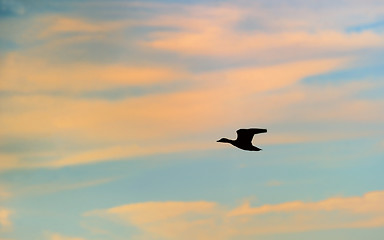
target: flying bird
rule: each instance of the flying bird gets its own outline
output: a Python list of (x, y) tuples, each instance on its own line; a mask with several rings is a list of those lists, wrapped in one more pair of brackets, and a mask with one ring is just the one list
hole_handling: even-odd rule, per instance
[(257, 147), (252, 145), (252, 140), (254, 135), (256, 134), (263, 133), (267, 132), (267, 129), (249, 128), (251, 129), (240, 129), (236, 131), (237, 133), (237, 139), (235, 140), (228, 139), (226, 138), (222, 138), (216, 142), (220, 142), (229, 143), (236, 147), (237, 147), (243, 150), (252, 151), (258, 151), (263, 150)]

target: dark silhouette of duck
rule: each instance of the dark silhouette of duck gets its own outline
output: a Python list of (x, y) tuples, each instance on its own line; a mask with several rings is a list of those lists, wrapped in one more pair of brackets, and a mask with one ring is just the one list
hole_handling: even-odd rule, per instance
[(263, 150), (257, 147), (252, 145), (252, 140), (254, 135), (256, 134), (263, 133), (267, 132), (267, 129), (249, 128), (251, 129), (240, 129), (236, 131), (237, 133), (237, 139), (235, 140), (228, 139), (226, 138), (222, 138), (216, 142), (220, 142), (229, 143), (238, 148), (249, 151), (258, 151)]

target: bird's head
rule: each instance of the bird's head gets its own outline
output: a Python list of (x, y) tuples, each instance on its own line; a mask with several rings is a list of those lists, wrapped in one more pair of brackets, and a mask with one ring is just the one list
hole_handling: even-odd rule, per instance
[(220, 142), (229, 143), (232, 141), (226, 138), (221, 138), (221, 139), (216, 142)]

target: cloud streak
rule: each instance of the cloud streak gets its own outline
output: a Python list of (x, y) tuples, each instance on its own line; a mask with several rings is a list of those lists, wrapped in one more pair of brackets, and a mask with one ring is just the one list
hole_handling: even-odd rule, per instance
[(152, 84), (161, 83), (163, 84), (177, 80), (184, 76), (182, 69), (178, 71), (169, 67), (153, 66), (133, 66), (122, 64), (100, 65), (82, 63), (59, 65), (52, 64), (44, 59), (24, 56), (16, 53), (11, 53), (5, 58), (0, 69), (0, 76), (2, 80), (1, 91), (8, 91), (29, 93), (38, 92), (77, 92), (106, 89), (111, 88), (111, 89), (124, 86), (148, 86)]
[[(43, 23), (37, 34), (25, 42), (38, 44), (38, 35), (46, 41), (43, 48), (32, 45), (24, 51), (15, 51), (4, 56), (0, 69), (2, 112), (0, 119), (0, 136), (4, 139), (42, 139), (45, 143), (66, 141), (71, 143), (65, 146), (49, 146), (44, 149), (27, 152), (4, 152), (1, 156), (7, 160), (0, 164), (0, 169), (43, 167), (54, 168), (133, 158), (139, 156), (212, 148), (212, 140), (205, 137), (232, 126), (259, 125), (320, 124), (326, 125), (332, 122), (369, 123), (376, 124), (384, 119), (380, 110), (384, 103), (380, 100), (363, 100), (352, 96), (365, 89), (375, 87), (371, 82), (349, 83), (339, 86), (308, 86), (301, 81), (307, 77), (350, 68), (355, 58), (338, 54), (336, 49), (355, 50), (381, 46), (382, 42), (380, 33), (369, 32), (347, 33), (336, 27), (327, 27), (320, 24), (311, 29), (288, 26), (284, 29), (271, 27), (269, 32), (264, 30), (275, 20), (267, 20), (261, 10), (278, 11), (259, 4), (255, 13), (242, 6), (221, 5), (217, 7), (173, 5), (169, 8), (181, 10), (168, 14), (166, 6), (154, 15), (141, 15), (140, 21), (127, 18), (113, 21), (101, 18), (96, 21), (78, 16), (45, 16), (36, 18), (35, 22)], [(139, 64), (130, 64), (121, 60), (106, 64), (77, 61), (64, 61), (59, 57), (46, 57), (46, 46), (57, 41), (71, 45), (78, 38), (84, 42), (97, 36), (110, 38), (130, 25), (144, 30), (139, 39), (146, 47), (134, 50), (140, 53), (158, 54), (153, 48), (177, 52), (182, 55), (196, 55), (202, 57), (233, 56), (237, 55), (263, 57), (254, 52), (273, 51), (280, 55), (287, 54), (289, 61), (267, 61), (262, 65), (251, 62), (230, 67), (219, 66), (209, 70), (194, 71), (192, 64), (171, 64), (154, 60)], [(309, 129), (265, 137), (265, 144), (271, 144), (326, 140), (360, 136), (364, 129), (352, 133), (347, 128), (331, 133)], [(114, 101), (104, 98), (86, 98), (87, 94), (114, 89), (139, 87), (143, 89), (150, 89), (169, 85), (169, 90), (120, 98)], [(247, 18), (251, 20), (261, 19), (259, 28), (241, 26)], [(131, 3), (136, 7), (149, 10), (154, 6), (150, 4)], [(302, 49), (309, 54), (305, 60), (296, 60)], [(284, 16), (290, 19), (295, 14), (287, 12)], [(61, 46), (53, 44), (55, 50), (62, 51)], [(316, 54), (310, 51), (319, 51), (323, 54)]]
[(10, 217), (12, 213), (12, 211), (8, 209), (0, 207), (0, 231), (8, 231), (12, 227), (12, 223), (11, 222)]
[(49, 240), (86, 240), (85, 238), (75, 237), (64, 236), (60, 234), (56, 233), (52, 233), (54, 234), (50, 234), (48, 237)]
[[(193, 141), (184, 139), (209, 131), (213, 132), (230, 125), (246, 125), (255, 120), (260, 124), (278, 124), (290, 122), (301, 122), (305, 123), (334, 121), (379, 122), (383, 117), (378, 110), (384, 104), (380, 101), (371, 101), (353, 100), (349, 97), (358, 91), (375, 86), (370, 84), (347, 84), (330, 88), (326, 86), (313, 88), (303, 85), (300, 80), (306, 77), (324, 73), (344, 67), (348, 62), (344, 59), (322, 59), (259, 67), (238, 68), (194, 74), (185, 72), (184, 74), (191, 84), (190, 88), (163, 93), (152, 94), (115, 101), (109, 101), (101, 99), (69, 98), (65, 96), (53, 96), (37, 94), (17, 95), (5, 98), (3, 102), (7, 104), (4, 113), (0, 118), (3, 138), (19, 139), (26, 136), (30, 138), (49, 139), (53, 136), (59, 139), (72, 139), (71, 143), (89, 147), (80, 150), (62, 149), (58, 152), (55, 146), (40, 152), (2, 154), (8, 160), (2, 163), (1, 169), (40, 167), (53, 168), (133, 158), (139, 156), (199, 149), (208, 149), (213, 147), (212, 140), (197, 138)], [(309, 138), (304, 132), (292, 134), (266, 137), (264, 142), (269, 144), (323, 140), (337, 138), (350, 137), (350, 132), (335, 132), (330, 135), (314, 131)], [(68, 84), (66, 89), (64, 79), (72, 79), (64, 74), (56, 83), (53, 79), (50, 89), (59, 89), (70, 92), (79, 90), (86, 91), (97, 88), (97, 84), (93, 85), (90, 77), (82, 85)], [(35, 89), (25, 88), (31, 92), (47, 88), (44, 82), (31, 81)], [(160, 81), (161, 76), (143, 71), (141, 73), (155, 82)], [(120, 84), (119, 79), (130, 74), (117, 75), (116, 83), (112, 78), (105, 82), (109, 86)], [(15, 89), (24, 84), (11, 77)], [(248, 111), (250, 105), (256, 105), (259, 111)], [(41, 73), (41, 78), (50, 79), (51, 74)], [(27, 161), (22, 159), (38, 159), (42, 157), (49, 160)], [(98, 72), (114, 72), (107, 67)], [(354, 134), (358, 136), (361, 132), (355, 130)], [(87, 76), (86, 68), (81, 71)], [(364, 114), (356, 116), (356, 111)], [(138, 84), (151, 84), (144, 81)], [(23, 124), (27, 118), (29, 124)], [(135, 84), (129, 81), (125, 84)], [(315, 110), (313, 104), (318, 106)]]
[[(259, 67), (237, 68), (228, 70), (186, 75), (194, 87), (167, 93), (161, 93), (114, 101), (109, 101), (98, 99), (75, 99), (62, 96), (23, 95), (8, 97), (3, 101), (8, 103), (5, 114), (0, 117), (3, 137), (20, 138), (25, 136), (43, 139), (53, 136), (57, 138), (72, 139), (73, 143), (84, 145), (94, 145), (98, 148), (90, 147), (81, 151), (62, 151), (58, 154), (54, 149), (39, 153), (9, 153), (4, 156), (9, 160), (3, 164), (3, 168), (40, 166), (57, 167), (98, 162), (144, 155), (196, 149), (206, 149), (213, 146), (204, 139), (189, 141), (181, 140), (186, 137), (207, 131), (214, 131), (225, 126), (243, 123), (245, 117), (251, 121), (257, 117), (259, 123), (277, 123), (290, 118), (290, 106), (294, 106), (317, 93), (306, 93), (306, 88), (301, 89), (300, 80), (305, 77), (337, 69), (345, 64), (345, 59), (327, 59)], [(22, 158), (36, 158), (45, 154), (51, 161), (27, 163)], [(258, 105), (259, 112), (245, 111), (252, 102)], [(60, 80), (58, 86), (54, 83), (52, 89), (63, 89)], [(35, 88), (45, 87), (44, 83), (35, 83)], [(84, 84), (85, 89), (92, 89), (96, 86)], [(348, 88), (343, 87), (342, 93), (348, 95)], [(282, 139), (266, 140), (271, 143), (281, 141)], [(319, 113), (327, 114), (325, 109)], [(29, 124), (23, 124), (26, 118)], [(295, 138), (290, 135), (290, 141)], [(328, 92), (326, 99), (331, 96)], [(283, 91), (275, 95), (276, 91)], [(263, 105), (257, 104), (263, 101)], [(297, 89), (292, 91), (286, 89)], [(373, 106), (372, 111), (377, 108)], [(49, 79), (49, 74), (45, 77)], [(286, 110), (282, 111), (283, 106)]]
[(180, 237), (187, 239), (241, 239), (247, 236), (267, 235), (290, 232), (298, 232), (327, 229), (352, 228), (368, 228), (384, 226), (384, 220), (383, 216), (384, 210), (381, 203), (384, 199), (384, 191), (367, 192), (364, 196), (346, 197), (335, 197), (315, 202), (306, 202), (298, 201), (255, 207), (250, 207), (248, 202), (232, 210), (217, 203), (200, 201), (196, 202), (148, 202), (125, 205), (103, 210), (97, 210), (84, 214), (88, 217), (99, 217), (109, 219), (121, 224), (132, 225), (141, 230), (143, 235), (152, 238), (180, 239)]
[(334, 31), (323, 31), (315, 33), (300, 32), (278, 33), (267, 34), (263, 33), (248, 34), (244, 33), (230, 32), (226, 30), (222, 30), (218, 32), (210, 31), (191, 32), (187, 31), (179, 33), (160, 33), (153, 36), (153, 40), (146, 45), (157, 49), (170, 51), (182, 54), (213, 57), (244, 56), (250, 56), (256, 54), (261, 55), (268, 59), (268, 55), (273, 56), (278, 59), (277, 51), (280, 55), (285, 55), (292, 56), (294, 52), (299, 52), (300, 55), (316, 55), (320, 56), (325, 52), (341, 53), (347, 51), (371, 48), (383, 47), (383, 36), (371, 32), (357, 33), (342, 33)]
[[(289, 9), (271, 9), (257, 4), (251, 12), (248, 7), (223, 5), (219, 7), (194, 7), (184, 10), (184, 14), (171, 14), (167, 16), (160, 16), (151, 21), (154, 26), (172, 27), (178, 29), (171, 31), (159, 31), (151, 33), (151, 39), (142, 43), (155, 49), (170, 51), (183, 55), (211, 57), (251, 57), (255, 55), (264, 59), (277, 59), (320, 56), (331, 53), (335, 55), (339, 55), (363, 49), (382, 47), (383, 34), (369, 31), (355, 32), (345, 32), (341, 27), (336, 27), (340, 18), (335, 14), (331, 17), (335, 20), (333, 24), (322, 26), (314, 16), (320, 17), (315, 13), (311, 15), (305, 14), (306, 21), (297, 21), (297, 15), (303, 15), (304, 11)], [(238, 27), (245, 21), (257, 22), (256, 26), (245, 28)], [(282, 16), (284, 17), (271, 20), (270, 15)], [(333, 9), (327, 9), (327, 15)]]

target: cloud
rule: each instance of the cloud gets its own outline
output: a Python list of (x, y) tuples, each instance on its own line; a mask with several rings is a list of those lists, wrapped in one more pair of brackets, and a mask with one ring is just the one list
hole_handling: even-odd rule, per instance
[[(35, 94), (17, 95), (3, 98), (5, 108), (0, 120), (4, 138), (18, 139), (23, 137), (45, 139), (71, 139), (71, 143), (89, 147), (78, 151), (49, 149), (45, 152), (13, 153), (6, 154), (8, 161), (3, 163), (3, 168), (11, 168), (15, 166), (30, 167), (32, 163), (21, 159), (42, 158), (51, 160), (49, 161), (33, 161), (34, 166), (47, 166), (56, 167), (104, 161), (144, 155), (192, 149), (205, 149), (212, 146), (211, 141), (206, 139), (187, 140), (183, 139), (207, 131), (213, 132), (223, 127), (235, 124), (243, 124), (245, 117), (251, 121), (257, 117), (259, 123), (281, 122), (285, 118), (284, 113), (289, 112), (290, 106), (305, 100), (305, 88), (299, 91), (274, 94), (272, 92), (297, 86), (302, 78), (336, 69), (346, 64), (344, 59), (326, 59), (259, 67), (240, 68), (196, 74), (187, 74), (193, 87), (172, 92), (147, 95), (115, 101), (96, 99), (69, 98), (65, 96), (47, 96)], [(64, 76), (57, 86), (52, 85), (52, 89), (65, 89), (62, 84), (68, 84), (67, 92), (75, 88), (96, 88), (91, 79), (88, 85), (76, 86), (77, 82), (70, 81), (64, 82)], [(249, 105), (254, 103), (258, 105), (258, 111), (248, 111)], [(40, 82), (32, 81), (36, 90), (45, 86)], [(16, 89), (23, 86), (16, 78), (14, 82)], [(342, 93), (348, 92), (344, 86)], [(295, 138), (289, 136), (290, 141)], [(257, 103), (264, 102), (263, 106)], [(26, 90), (34, 91), (28, 87)]]
[(133, 25), (135, 22), (127, 20), (121, 21), (97, 21), (78, 18), (69, 17), (65, 16), (46, 16), (41, 18), (36, 19), (38, 26), (36, 27), (40, 29), (39, 35), (38, 33), (39, 38), (44, 38), (51, 37), (58, 34), (79, 33), (104, 34), (108, 32), (120, 30)]
[[(89, 217), (93, 216), (106, 217), (125, 224), (136, 226), (145, 233), (149, 233), (149, 236), (153, 238), (176, 239), (181, 236), (185, 239), (221, 239), (216, 232), (212, 235), (209, 233), (216, 227), (212, 219), (212, 215), (218, 214), (217, 204), (210, 202), (201, 201), (199, 202), (150, 202), (126, 205), (105, 210), (98, 210), (84, 214)], [(222, 229), (224, 234), (226, 233), (225, 229)], [(202, 230), (205, 234), (200, 234)], [(189, 222), (185, 220), (189, 218)]]
[(104, 178), (106, 179), (101, 179), (86, 181), (72, 183), (60, 182), (53, 182), (42, 184), (23, 186), (25, 187), (20, 187), (15, 191), (14, 195), (18, 197), (22, 197), (34, 195), (41, 195), (54, 193), (58, 192), (67, 191), (95, 186), (104, 184), (109, 183), (116, 180), (118, 178)]
[[(246, 1), (235, 4), (221, 4), (217, 6), (148, 3), (144, 4), (127, 4), (128, 8), (137, 7), (142, 11), (134, 17), (124, 16), (121, 20), (111, 21), (102, 17), (90, 18), (71, 16), (44, 16), (33, 21), (33, 33), (26, 35), (24, 39), (29, 39), (33, 36), (40, 40), (44, 39), (44, 50), (41, 49), (32, 55), (45, 54), (75, 43), (101, 41), (110, 46), (118, 44), (123, 52), (127, 47), (126, 42), (133, 37), (139, 39), (139, 46), (135, 46), (139, 54), (143, 49), (146, 53), (149, 47), (153, 49), (175, 52), (182, 55), (192, 56), (213, 57), (259, 58), (266, 62), (274, 61), (283, 59), (287, 60), (307, 58), (336, 56), (357, 50), (383, 47), (383, 37), (381, 33), (368, 31), (356, 32), (346, 32), (347, 24), (340, 16), (340, 10), (336, 12), (332, 4), (324, 4), (325, 8), (321, 8), (302, 3), (294, 8), (284, 5), (269, 6), (265, 4)], [(370, 7), (364, 5), (344, 3), (346, 10), (343, 16), (348, 19), (349, 24), (356, 23), (356, 15), (360, 16), (360, 21), (374, 21), (375, 17), (367, 17), (379, 15), (381, 6)], [(132, 26), (146, 30), (142, 33), (131, 32), (128, 36), (124, 35), (124, 31)], [(371, 13), (362, 15), (362, 9)], [(129, 47), (138, 44), (135, 39)], [(330, 18), (324, 19), (325, 14)], [(101, 3), (96, 6), (102, 7)]]
[[(181, 143), (174, 143), (167, 141), (169, 142), (154, 144), (154, 143), (145, 145), (144, 143), (138, 144), (122, 145), (116, 144), (109, 147), (94, 147), (89, 149), (73, 151), (70, 150), (66, 151), (60, 150), (61, 152), (57, 154), (57, 148), (53, 148), (47, 153), (37, 151), (33, 154), (25, 153), (18, 153), (5, 155), (4, 163), (0, 165), (0, 171), (4, 171), (14, 169), (47, 168), (58, 168), (70, 166), (99, 163), (99, 162), (116, 161), (129, 160), (141, 156), (187, 151), (196, 150), (204, 150), (216, 148), (213, 142), (194, 142), (188, 141)], [(94, 143), (85, 141), (80, 144), (88, 144), (92, 146)], [(46, 157), (48, 156), (50, 160), (40, 160), (41, 156)], [(83, 185), (78, 186), (74, 184), (73, 188), (82, 187)], [(99, 144), (104, 142), (99, 141)], [(32, 158), (35, 161), (31, 161)], [(46, 192), (48, 189), (44, 189)]]
[(0, 229), (1, 231), (5, 231), (9, 230), (12, 226), (12, 224), (10, 220), (10, 217), (12, 213), (11, 210), (3, 208), (0, 207)]
[[(148, 23), (157, 26), (176, 28), (171, 31), (160, 30), (150, 33), (150, 40), (143, 41), (142, 44), (156, 49), (174, 52), (184, 55), (211, 57), (251, 57), (255, 56), (265, 59), (297, 59), (304, 56), (308, 57), (334, 55), (369, 48), (383, 47), (383, 34), (368, 31), (349, 33), (337, 26), (337, 22), (341, 21), (336, 13), (332, 9), (320, 10), (327, 12), (320, 15), (316, 13), (317, 9), (305, 9), (312, 14), (303, 14), (304, 9), (278, 8), (268, 7), (250, 3), (250, 6), (234, 5), (222, 5), (218, 7), (203, 7), (199, 6), (191, 7), (187, 10), (180, 8), (182, 13), (172, 14), (166, 14), (156, 17)], [(329, 12), (333, 13), (331, 24), (325, 25), (319, 24), (319, 18), (323, 19), (324, 14), (328, 16)], [(251, 26), (245, 27), (240, 27), (245, 21)], [(301, 14), (305, 16), (298, 19)]]
[(76, 237), (72, 237), (64, 236), (60, 234), (56, 233), (52, 233), (54, 234), (49, 234), (48, 239), (51, 240), (85, 240), (85, 238)]
[(158, 154), (187, 151), (194, 150), (202, 150), (207, 149), (212, 147), (212, 144), (205, 145), (201, 143), (186, 142), (181, 144), (174, 144), (170, 143), (165, 145), (160, 143), (155, 145), (145, 146), (132, 145), (122, 146), (116, 146), (108, 148), (103, 149), (97, 149), (85, 152), (82, 152), (78, 154), (70, 155), (67, 157), (38, 165), (35, 167), (45, 167), (56, 168), (75, 165), (78, 165), (117, 160), (128, 159), (135, 157), (146, 155)]
[[(348, 62), (344, 59), (321, 59), (317, 60), (267, 66), (245, 67), (207, 72), (197, 74), (185, 73), (192, 87), (164, 93), (151, 94), (115, 101), (100, 99), (72, 98), (65, 96), (53, 96), (37, 94), (16, 95), (3, 98), (4, 112), (0, 117), (1, 135), (6, 139), (18, 139), (23, 138), (61, 141), (66, 140), (70, 142), (67, 146), (54, 145), (42, 151), (34, 151), (2, 154), (7, 160), (2, 163), (1, 169), (40, 167), (59, 167), (123, 159), (152, 154), (186, 151), (194, 149), (207, 149), (215, 147), (212, 140), (207, 138), (205, 134), (217, 134), (218, 130), (232, 125), (248, 125), (257, 120), (259, 124), (303, 123), (335, 121), (364, 122), (379, 122), (383, 117), (380, 111), (383, 102), (365, 101), (349, 98), (353, 94), (373, 85), (369, 83), (349, 83), (337, 86), (312, 87), (301, 84), (300, 80), (306, 77), (327, 72), (344, 67)], [(350, 137), (352, 133), (341, 130), (329, 133), (312, 129), (310, 135), (304, 130), (265, 137), (265, 144), (326, 140), (337, 138)], [(249, 111), (250, 106), (257, 106), (258, 111)], [(71, 145), (83, 146), (79, 149), (71, 149)], [(362, 131), (353, 131), (353, 136), (358, 136)], [(90, 81), (89, 86), (83, 85), (84, 88), (94, 88)], [(74, 86), (68, 83), (71, 92)], [(38, 82), (34, 87), (40, 89)], [(363, 114), (356, 115), (356, 111)]]
[(254, 34), (235, 32), (231, 32), (227, 30), (213, 31), (201, 31), (195, 32), (188, 32), (190, 31), (180, 32), (158, 33), (153, 35), (153, 39), (145, 44), (153, 48), (175, 52), (181, 54), (203, 56), (222, 57), (235, 56), (249, 56), (257, 54), (267, 58), (267, 59), (272, 57), (277, 58), (282, 55), (292, 56), (295, 51), (300, 55), (315, 55), (320, 56), (326, 52), (338, 53), (353, 50), (372, 48), (383, 47), (383, 36), (373, 33), (368, 32), (358, 33), (342, 33), (334, 31), (322, 31), (314, 33), (300, 32), (274, 33), (254, 33)]
[[(6, 113), (1, 119), (4, 130), (16, 134), (31, 134), (35, 133), (46, 134), (51, 134), (57, 131), (69, 132), (76, 131), (86, 131), (85, 136), (92, 134), (108, 135), (115, 134), (125, 136), (129, 135), (141, 138), (145, 138), (149, 132), (151, 135), (164, 136), (160, 133), (169, 132), (167, 128), (177, 128), (177, 132), (182, 132), (185, 125), (189, 125), (188, 131), (193, 131), (200, 126), (192, 123), (200, 122), (206, 124), (207, 128), (218, 123), (217, 119), (224, 115), (237, 115), (225, 111), (230, 110), (225, 104), (230, 104), (241, 108), (250, 95), (254, 95), (269, 91), (285, 88), (296, 84), (304, 77), (326, 72), (341, 66), (344, 61), (336, 60), (316, 60), (310, 61), (286, 64), (265, 67), (241, 68), (195, 75), (189, 74), (189, 79), (194, 79), (194, 88), (168, 93), (151, 95), (127, 99), (115, 102), (100, 100), (76, 99), (57, 96), (25, 95), (11, 97), (3, 100), (7, 103)], [(282, 104), (297, 100), (302, 100), (300, 96), (292, 96), (281, 94)], [(92, 88), (96, 85), (91, 82), (83, 87)], [(260, 117), (268, 117), (268, 121), (272, 116), (263, 113)], [(21, 124), (28, 118), (29, 125)], [(39, 82), (34, 82), (35, 88), (39, 88)], [(260, 107), (267, 110), (270, 104)], [(23, 84), (18, 83), (16, 88), (21, 88)], [(220, 118), (224, 122), (231, 119)], [(44, 125), (40, 119), (45, 119)], [(67, 86), (74, 87), (74, 83)], [(17, 78), (11, 78), (17, 82)], [(99, 129), (96, 133), (93, 129)], [(122, 127), (117, 130), (116, 126)], [(280, 99), (276, 98), (275, 103)], [(200, 116), (205, 116), (203, 120)]]
[[(11, 195), (11, 194), (5, 186), (1, 185), (0, 186), (0, 200), (9, 198)], [(1, 166), (0, 168), (1, 170)]]
[(259, 207), (251, 208), (248, 202), (238, 208), (234, 210), (229, 213), (230, 216), (259, 215), (277, 212), (279, 213), (286, 212), (293, 212), (306, 211), (310, 212), (325, 211), (342, 211), (349, 212), (357, 214), (371, 214), (380, 213), (384, 212), (384, 207), (380, 203), (384, 198), (384, 191), (376, 191), (367, 193), (361, 197), (339, 197), (331, 198), (317, 202), (304, 202), (298, 201), (279, 204), (273, 205), (266, 205)]
[(25, 8), (21, 2), (17, 1), (0, 1), (0, 19), (8, 17), (11, 17), (23, 15), (26, 11)]
[(272, 187), (276, 186), (280, 186), (284, 184), (284, 182), (277, 180), (272, 180), (270, 181), (269, 181), (265, 184), (268, 186), (274, 186)]
[(215, 203), (200, 201), (202, 202), (153, 202), (141, 203), (112, 208), (108, 209), (107, 213), (110, 214), (124, 216), (129, 216), (129, 221), (138, 224), (145, 224), (162, 221), (172, 218), (176, 218), (190, 213), (199, 214), (199, 213), (204, 214), (208, 212), (213, 211), (215, 207)]
[(99, 217), (109, 219), (119, 224), (133, 225), (141, 230), (143, 236), (154, 239), (158, 238), (173, 239), (242, 239), (242, 237), (291, 232), (297, 232), (327, 229), (352, 228), (364, 228), (379, 227), (384, 225), (382, 201), (384, 200), (384, 191), (369, 192), (362, 196), (350, 197), (335, 197), (316, 202), (305, 202), (297, 201), (257, 207), (251, 207), (246, 203), (232, 210), (217, 203), (200, 201), (196, 202), (148, 202), (125, 205), (103, 210), (97, 210), (86, 213), (86, 217)]
[(268, 66), (243, 67), (213, 72), (203, 73), (200, 78), (208, 82), (214, 82), (219, 83), (214, 87), (219, 88), (224, 88), (227, 93), (231, 91), (239, 96), (277, 90), (298, 84), (305, 77), (326, 73), (336, 69), (342, 68), (348, 65), (348, 59), (337, 58), (333, 59), (319, 59), (303, 61), (292, 62), (281, 64), (275, 64)]
[[(295, 0), (294, 3), (289, 4), (284, 0), (277, 0), (272, 4), (268, 1), (239, 1), (235, 3), (207, 4), (202, 5), (198, 4), (187, 4), (189, 5), (167, 3), (161, 4), (158, 3), (140, 4), (144, 9), (161, 9), (157, 15), (150, 15), (155, 17), (147, 22), (156, 25), (165, 25), (177, 27), (183, 29), (202, 29), (195, 26), (215, 26), (226, 28), (230, 27), (250, 32), (260, 31), (261, 32), (288, 32), (301, 31), (310, 32), (327, 29), (332, 30), (343, 31), (348, 27), (359, 24), (373, 22), (378, 20), (384, 8), (384, 4), (379, 1), (371, 1), (363, 3), (359, 1), (322, 1), (321, 4), (314, 2)], [(327, 18), (323, 18), (326, 14)]]
[(157, 83), (163, 83), (174, 81), (183, 77), (183, 70), (178, 71), (168, 67), (156, 66), (132, 66), (124, 64), (98, 65), (83, 63), (57, 65), (50, 63), (44, 59), (24, 56), (16, 53), (10, 53), (3, 61), (0, 71), (0, 77), (2, 80), (1, 91), (9, 91), (30, 93), (31, 92), (53, 91), (66, 92), (76, 92), (106, 89), (124, 86), (146, 86)]
[[(208, 139), (207, 135), (214, 134), (231, 125), (252, 125), (256, 122), (261, 125), (297, 122), (314, 123), (332, 121), (377, 122), (384, 118), (378, 110), (383, 106), (383, 102), (363, 101), (349, 98), (352, 94), (367, 87), (365, 83), (358, 86), (345, 85), (329, 89), (325, 87), (313, 88), (300, 84), (303, 78), (347, 67), (352, 58), (320, 58), (286, 62), (277, 64), (253, 65), (198, 72), (188, 71), (178, 66), (162, 64), (131, 65), (121, 62), (110, 64), (71, 63), (49, 60), (38, 54), (44, 52), (38, 47), (32, 55), (25, 52), (16, 52), (6, 55), (0, 68), (1, 90), (7, 94), (1, 99), (4, 112), (0, 117), (0, 134), (3, 139), (45, 139), (46, 149), (26, 152), (1, 153), (4, 160), (0, 165), (0, 169), (43, 167), (60, 167), (114, 160), (121, 160), (151, 154), (213, 148), (212, 139)], [(196, 36), (197, 41), (203, 40), (201, 49), (190, 49), (197, 54), (219, 50), (226, 54), (247, 54), (256, 49), (267, 49), (291, 45), (310, 46), (318, 44), (328, 48), (335, 42), (339, 45), (364, 47), (367, 43), (375, 45), (377, 34), (366, 32), (348, 36), (348, 42), (344, 43), (346, 35), (332, 30), (308, 32), (303, 30), (262, 32), (238, 30), (238, 24), (252, 13), (242, 6), (222, 5), (218, 7), (186, 6), (175, 4), (171, 8), (182, 8), (178, 14), (165, 14), (167, 8), (163, 7), (160, 14), (152, 18), (143, 17), (142, 22), (93, 20), (78, 17), (50, 16), (37, 19), (44, 23), (39, 33), (43, 39), (76, 33), (74, 37), (85, 40), (94, 38), (97, 34), (105, 35), (108, 31), (118, 31), (131, 24), (142, 27), (172, 27), (175, 31), (159, 33), (154, 41), (167, 39), (178, 42), (178, 35)], [(86, 93), (129, 87), (153, 88), (157, 86), (173, 86), (178, 84), (185, 86), (180, 89), (174, 89), (111, 101), (105, 99), (81, 97)], [(341, 131), (330, 134), (314, 130), (310, 135), (306, 131), (265, 136), (265, 144), (326, 140), (350, 136), (350, 131)], [(71, 142), (64, 146), (47, 143), (62, 141)], [(168, 45), (182, 47), (184, 51), (189, 51), (182, 41), (179, 45)], [(188, 39), (187, 43), (199, 48), (199, 44), (194, 45)], [(59, 38), (65, 42), (74, 39)], [(144, 4), (146, 8), (151, 8), (152, 4)], [(363, 114), (356, 115), (356, 111)]]

